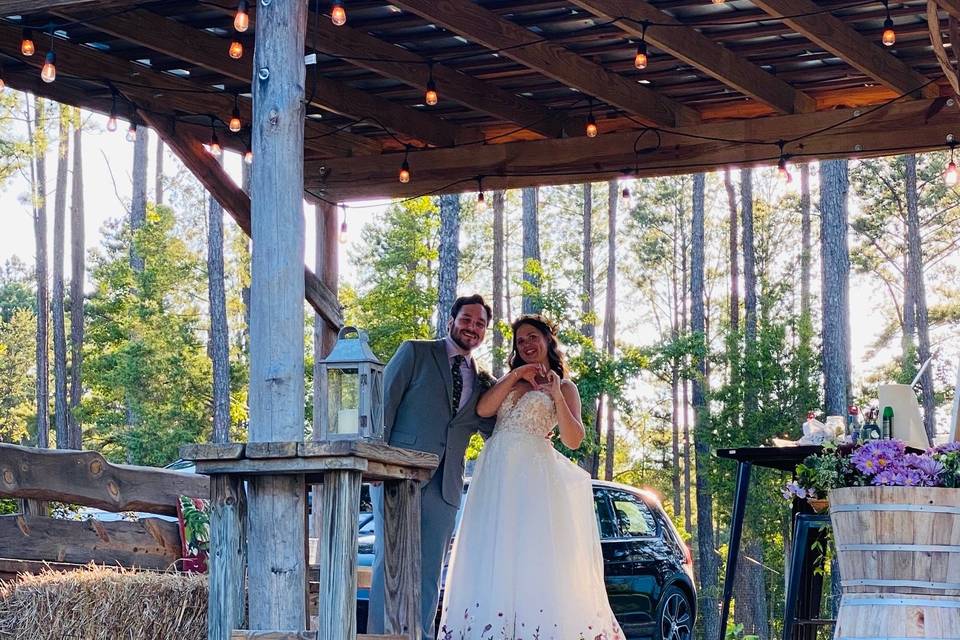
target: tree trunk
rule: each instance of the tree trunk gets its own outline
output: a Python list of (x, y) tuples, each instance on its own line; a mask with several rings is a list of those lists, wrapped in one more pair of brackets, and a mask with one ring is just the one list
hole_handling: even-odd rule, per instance
[(758, 407), (757, 387), (751, 375), (751, 369), (755, 363), (755, 357), (757, 330), (757, 294), (756, 255), (754, 243), (752, 185), (752, 170), (744, 167), (741, 171), (741, 201), (743, 270), (744, 274), (744, 310), (745, 362), (743, 416), (743, 425), (749, 425)]
[(850, 372), (849, 361), (849, 271), (850, 267), (847, 236), (848, 230), (848, 168), (846, 160), (828, 160), (820, 163), (821, 256), (822, 338), (822, 363), (824, 374), (826, 415), (844, 415), (847, 405)]
[(583, 183), (583, 203), (582, 244), (583, 272), (581, 296), (582, 301), (581, 310), (583, 318), (581, 332), (593, 342), (595, 336), (594, 313), (594, 283), (592, 241), (592, 183)]
[[(923, 258), (918, 207), (916, 156), (911, 154), (907, 158), (906, 187), (907, 191), (909, 274), (912, 284), (911, 288), (915, 302), (916, 324), (919, 345), (918, 354), (921, 364), (931, 356), (928, 309), (925, 292)], [(935, 404), (932, 368), (928, 366), (921, 377), (922, 399), (924, 410), (924, 427), (930, 442), (933, 443), (935, 434)]]
[(542, 309), (539, 302), (541, 281), (540, 276), (540, 260), (538, 214), (538, 190), (535, 186), (522, 189), (523, 276), (522, 309), (523, 314), (539, 313)]
[(37, 286), (36, 297), (37, 332), (36, 341), (36, 392), (37, 446), (43, 448), (49, 447), (49, 341), (48, 337), (49, 317), (49, 304), (47, 258), (46, 172), (45, 166), (46, 152), (46, 105), (44, 99), (34, 96), (34, 127), (31, 131), (30, 118), (27, 118), (28, 136), (34, 146), (31, 162), (31, 169), (35, 243), (35, 266)]
[(770, 636), (767, 606), (767, 596), (763, 573), (763, 567), (757, 564), (763, 562), (763, 546), (760, 539), (750, 538), (743, 542), (743, 549), (740, 555), (735, 583), (736, 603), (734, 610), (734, 624), (742, 624), (744, 637), (753, 635), (759, 640), (768, 640)]
[[(612, 358), (615, 352), (616, 316), (616, 224), (619, 195), (618, 182), (612, 179), (608, 184), (608, 252), (603, 341), (607, 355)], [(608, 396), (606, 404), (606, 416), (607, 422), (605, 468), (604, 477), (608, 481), (613, 479), (614, 471), (615, 447), (615, 425), (614, 406), (612, 400)]]
[(223, 209), (217, 199), (208, 195), (208, 238), (207, 265), (210, 326), (210, 340), (209, 355), (212, 361), (212, 412), (213, 416), (212, 439), (214, 443), (230, 443), (230, 382), (229, 359), (229, 337), (226, 308), (224, 273)]
[[(906, 230), (906, 249), (903, 255), (903, 294), (901, 352), (901, 373), (899, 382), (911, 382), (918, 369), (916, 340), (917, 324), (917, 293), (916, 288), (920, 281), (919, 273), (923, 270), (921, 263), (915, 273), (914, 255), (919, 256), (919, 223), (917, 191), (916, 156), (908, 155), (903, 156), (905, 167), (905, 183), (906, 219), (904, 223)], [(918, 254), (914, 254), (911, 242), (915, 234), (917, 241)], [(899, 194), (893, 194), (896, 198)]]
[(493, 348), (493, 375), (497, 378), (503, 375), (504, 367), (504, 337), (500, 329), (500, 324), (504, 319), (504, 309), (503, 305), (505, 269), (505, 240), (504, 225), (505, 191), (497, 190), (492, 194), (493, 214), (493, 245), (492, 322), (493, 334), (492, 338)]
[(810, 175), (810, 166), (807, 162), (799, 165), (800, 181), (801, 238), (800, 270), (801, 274), (800, 293), (800, 309), (801, 317), (805, 319), (807, 323), (811, 323), (811, 259), (812, 255), (811, 220), (811, 203), (809, 179)]
[(436, 334), (439, 339), (447, 336), (447, 321), (450, 316), (450, 311), (457, 296), (458, 278), (460, 222), (461, 204), (459, 194), (447, 194), (439, 197), (441, 223), (439, 249), (439, 269), (438, 306), (436, 318)]
[(729, 214), (728, 219), (729, 232), (728, 241), (728, 255), (730, 274), (729, 320), (732, 333), (736, 333), (739, 329), (739, 312), (740, 302), (739, 281), (740, 277), (738, 243), (738, 212), (736, 194), (729, 167), (724, 172), (724, 184), (728, 201)]
[[(136, 130), (136, 139), (134, 143), (134, 153), (132, 175), (132, 187), (130, 221), (131, 231), (134, 235), (145, 224), (147, 200), (146, 193), (148, 154), (148, 127), (138, 126)], [(131, 246), (131, 265), (135, 272), (142, 272), (144, 267), (143, 258), (137, 255), (135, 246)]]
[(84, 222), (83, 166), (82, 149), (82, 126), (78, 118), (74, 131), (73, 170), (71, 200), (71, 283), (70, 295), (71, 360), (68, 438), (68, 449), (82, 449), (82, 427), (76, 414), (82, 395), (82, 351), (84, 336), (85, 235)]
[(52, 266), (53, 278), (51, 297), (54, 356), (54, 420), (57, 449), (68, 449), (68, 423), (67, 372), (65, 310), (64, 255), (65, 251), (67, 178), (69, 163), (70, 107), (61, 105), (59, 116), (57, 170), (54, 215), (53, 262)]
[[(718, 565), (714, 541), (712, 491), (710, 480), (710, 424), (709, 409), (706, 399), (708, 388), (705, 358), (695, 356), (693, 365), (698, 374), (692, 381), (692, 402), (695, 415), (694, 433), (696, 454), (697, 545), (701, 619), (703, 623), (704, 637), (711, 640), (719, 636), (718, 579)], [(694, 178), (692, 230), (691, 281), (691, 330), (694, 335), (704, 336), (705, 327), (704, 290), (704, 229), (705, 225), (704, 202), (705, 176), (697, 173)]]
[(155, 205), (159, 206), (163, 204), (164, 196), (164, 154), (165, 146), (163, 140), (158, 137), (155, 160), (155, 172), (154, 176), (155, 182)]
[[(689, 328), (687, 315), (688, 267), (688, 257), (689, 246), (685, 224), (685, 220), (681, 218), (679, 226), (681, 240), (680, 245), (681, 283), (680, 308), (680, 332), (686, 334)], [(690, 431), (690, 412), (689, 381), (685, 378), (680, 380), (681, 388), (681, 401), (682, 437), (684, 444), (684, 452), (683, 471), (685, 484), (689, 487), (690, 479), (689, 451)], [(686, 505), (685, 517), (689, 523), (690, 506), (689, 501)], [(688, 359), (685, 354), (680, 362), (687, 366)]]
[[(672, 479), (674, 515), (678, 516), (683, 513), (681, 501), (683, 496), (681, 482), (680, 449), (681, 429), (680, 380), (680, 369), (681, 359), (675, 354), (671, 363), (671, 413)], [(678, 230), (681, 224), (678, 207), (673, 210), (673, 222), (671, 272), (671, 279), (670, 286), (672, 298), (671, 323), (671, 337), (675, 344), (679, 341), (681, 327), (680, 312), (680, 305), (681, 287), (678, 269), (680, 258), (680, 246)], [(685, 289), (682, 294), (686, 296)]]

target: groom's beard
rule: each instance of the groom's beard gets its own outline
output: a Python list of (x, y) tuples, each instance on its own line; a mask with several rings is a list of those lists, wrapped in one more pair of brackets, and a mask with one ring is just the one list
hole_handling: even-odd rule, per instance
[(469, 354), (473, 348), (465, 344), (460, 336), (460, 331), (455, 327), (451, 330), (450, 337), (458, 346)]

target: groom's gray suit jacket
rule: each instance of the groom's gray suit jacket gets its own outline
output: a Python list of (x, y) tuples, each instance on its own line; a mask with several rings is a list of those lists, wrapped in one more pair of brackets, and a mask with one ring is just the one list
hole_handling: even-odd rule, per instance
[(405, 341), (385, 368), (385, 421), (387, 442), (393, 446), (433, 453), (441, 457), (442, 465), (442, 496), (444, 501), (453, 506), (459, 506), (463, 485), (464, 455), (472, 434), (479, 431), (486, 437), (492, 432), (495, 420), (481, 419), (476, 415), (476, 404), (481, 391), (480, 376), (475, 374), (472, 394), (468, 402), (455, 414), (452, 408), (453, 384), (451, 370), (444, 340)]

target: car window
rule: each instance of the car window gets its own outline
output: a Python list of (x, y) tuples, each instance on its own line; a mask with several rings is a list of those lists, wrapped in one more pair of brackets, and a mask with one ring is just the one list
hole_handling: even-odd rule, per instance
[(627, 492), (610, 492), (610, 496), (616, 516), (620, 537), (640, 537), (656, 535), (656, 522), (652, 513), (645, 503), (639, 498)]
[(609, 500), (605, 491), (596, 489), (594, 491), (594, 504), (601, 538), (606, 539), (618, 537), (619, 528)]

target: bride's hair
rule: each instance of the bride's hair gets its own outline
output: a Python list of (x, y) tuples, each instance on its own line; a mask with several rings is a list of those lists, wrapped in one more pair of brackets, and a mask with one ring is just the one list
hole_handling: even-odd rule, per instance
[(567, 377), (567, 368), (564, 355), (560, 349), (556, 328), (550, 321), (538, 314), (525, 314), (516, 319), (511, 325), (512, 335), (512, 351), (510, 359), (510, 366), (511, 370), (527, 364), (522, 358), (516, 348), (516, 335), (519, 328), (525, 324), (532, 326), (543, 335), (547, 343), (550, 368), (562, 379)]

